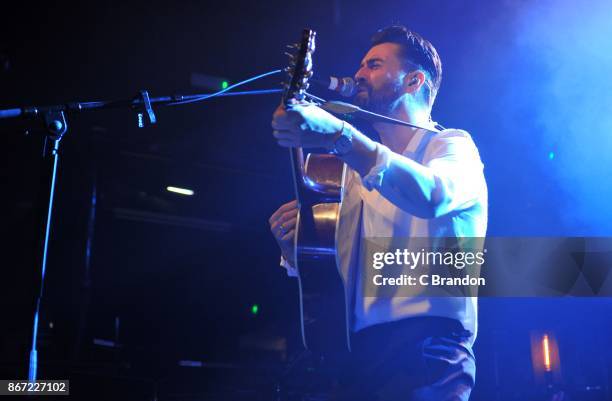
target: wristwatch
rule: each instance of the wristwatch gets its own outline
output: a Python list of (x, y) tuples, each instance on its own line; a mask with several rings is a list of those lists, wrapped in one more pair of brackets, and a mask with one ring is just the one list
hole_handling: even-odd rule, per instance
[(345, 129), (346, 126), (344, 120), (342, 127), (336, 134), (336, 138), (334, 141), (333, 146), (331, 150), (331, 154), (338, 156), (343, 156), (349, 153), (352, 148), (352, 134), (350, 129)]

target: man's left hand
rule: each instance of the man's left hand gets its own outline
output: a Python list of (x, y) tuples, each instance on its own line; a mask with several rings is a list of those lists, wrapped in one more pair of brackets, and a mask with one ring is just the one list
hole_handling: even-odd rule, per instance
[(343, 121), (337, 118), (326, 111), (314, 105), (308, 104), (295, 104), (286, 108), (282, 105), (277, 108), (273, 115), (272, 126), (274, 130), (273, 134), (280, 146), (287, 147), (303, 147), (310, 148), (314, 147), (319, 148), (332, 149), (336, 135), (343, 127)]

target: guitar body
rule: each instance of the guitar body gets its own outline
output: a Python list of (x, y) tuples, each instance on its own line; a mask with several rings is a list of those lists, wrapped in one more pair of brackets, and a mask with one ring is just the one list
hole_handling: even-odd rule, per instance
[[(350, 350), (343, 282), (338, 270), (336, 261), (335, 234), (338, 217), (344, 163), (332, 155), (311, 153), (305, 156), (302, 148), (291, 148), (290, 152), (295, 191), (299, 209), (294, 239), (295, 249), (294, 261), (297, 269), (300, 288), (300, 298), (303, 342), (305, 347), (311, 351), (324, 355)], [(297, 50), (296, 55), (291, 55), (291, 64), (286, 70), (289, 74), (289, 80), (286, 84), (282, 102), (289, 108), (295, 101), (304, 102), (309, 79), (312, 75), (312, 54), (315, 48), (315, 31), (304, 29), (300, 43), (289, 47)]]
[(300, 291), (302, 334), (304, 346), (310, 350), (323, 354), (349, 350), (349, 338), (345, 302), (344, 284), (337, 268), (336, 257), (335, 236), (339, 210), (341, 182), (344, 165), (342, 161), (332, 155), (323, 155), (309, 154), (303, 170), (296, 183), (300, 208), (297, 221), (295, 241), (295, 259), (297, 266)]

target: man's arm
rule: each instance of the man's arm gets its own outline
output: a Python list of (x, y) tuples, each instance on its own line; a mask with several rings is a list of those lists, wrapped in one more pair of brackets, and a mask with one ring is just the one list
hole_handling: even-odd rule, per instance
[(334, 140), (342, 129), (351, 131), (353, 144), (350, 152), (341, 158), (363, 177), (363, 182), (369, 190), (376, 189), (391, 202), (403, 210), (420, 218), (432, 218), (441, 216), (459, 208), (466, 207), (479, 196), (484, 180), (482, 176), (482, 164), (475, 146), (467, 133), (456, 130), (445, 131), (432, 141), (430, 154), (424, 164), (420, 164), (406, 157), (393, 152), (385, 146), (374, 142), (349, 124), (313, 105), (298, 105), (287, 111), (280, 106), (275, 113), (272, 124), (275, 130), (274, 135), (280, 145), (287, 147), (295, 146), (332, 148)]
[[(395, 153), (383, 145), (376, 143), (349, 124), (345, 124), (345, 129), (350, 130), (353, 138), (353, 146), (349, 153), (341, 157), (344, 162), (359, 173), (368, 189), (377, 189), (386, 198), (400, 208), (416, 216), (426, 218), (433, 217), (435, 205), (433, 197), (436, 183), (435, 178), (431, 170), (404, 156)], [(388, 178), (392, 175), (395, 182), (401, 185), (401, 191), (383, 191), (382, 180)], [(388, 185), (384, 188), (392, 189)]]
[(346, 155), (341, 157), (348, 165), (359, 173), (365, 185), (369, 190), (376, 189), (388, 200), (403, 210), (421, 218), (435, 218), (459, 209), (468, 207), (480, 196), (484, 184), (483, 167), (477, 150), (469, 135), (465, 131), (453, 130), (445, 131), (432, 140), (427, 158), (422, 165), (407, 157), (393, 152), (388, 148), (371, 140), (352, 126), (345, 124), (345, 129), (351, 130), (353, 137), (353, 149)]

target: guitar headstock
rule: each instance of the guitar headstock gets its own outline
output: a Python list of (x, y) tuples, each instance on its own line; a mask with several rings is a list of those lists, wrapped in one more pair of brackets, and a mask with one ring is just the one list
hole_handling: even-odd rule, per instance
[(309, 79), (313, 76), (312, 61), (312, 55), (315, 50), (315, 44), (316, 32), (309, 29), (303, 29), (300, 43), (288, 46), (294, 53), (286, 52), (290, 60), (289, 65), (285, 70), (289, 78), (284, 83), (285, 90), (283, 96), (283, 104), (288, 105), (294, 100), (301, 101), (305, 99), (305, 92), (309, 85)]

